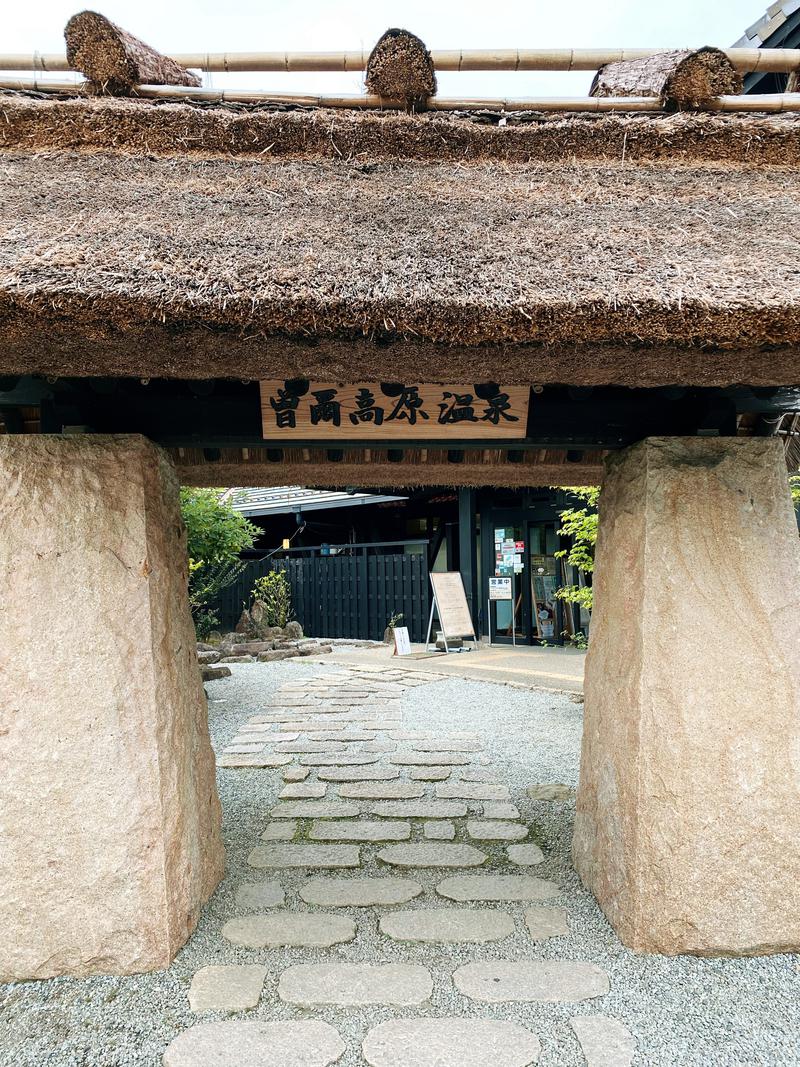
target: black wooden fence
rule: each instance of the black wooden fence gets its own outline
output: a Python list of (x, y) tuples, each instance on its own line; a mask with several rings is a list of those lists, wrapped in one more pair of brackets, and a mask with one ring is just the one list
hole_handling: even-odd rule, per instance
[(256, 579), (273, 570), (283, 570), (291, 584), (293, 612), (308, 636), (381, 640), (388, 620), (395, 614), (403, 614), (402, 625), (408, 626), (411, 640), (418, 643), (425, 640), (430, 608), (430, 588), (427, 558), (427, 540), (331, 546), (327, 551), (320, 547), (282, 551), (280, 555), (251, 561), (237, 581), (225, 590), (210, 608), (215, 611), (224, 630), (231, 630), (250, 601), (250, 594)]

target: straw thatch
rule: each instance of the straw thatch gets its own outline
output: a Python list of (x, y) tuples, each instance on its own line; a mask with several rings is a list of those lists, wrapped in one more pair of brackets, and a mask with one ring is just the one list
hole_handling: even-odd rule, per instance
[(795, 236), (800, 228), (800, 173), (796, 169), (613, 163), (528, 164), (331, 161), (315, 158), (267, 162), (101, 153), (4, 153), (0, 179), (0, 372), (210, 377), (307, 376), (348, 381), (357, 365), (360, 377), (384, 379), (402, 365), (410, 381), (461, 380), (727, 384), (739, 381), (800, 383), (800, 289)]
[(419, 37), (403, 29), (392, 28), (385, 32), (374, 47), (367, 61), (365, 76), (365, 83), (368, 93), (381, 97), (405, 101), (408, 110), (419, 110), (423, 108), (427, 99), (437, 92), (436, 76), (430, 53)]
[(663, 52), (643, 59), (607, 64), (599, 69), (592, 83), (590, 94), (597, 97), (638, 96), (658, 97), (667, 108), (679, 110), (701, 109), (716, 96), (742, 93), (742, 78), (723, 51), (712, 46), (696, 50), (676, 50)]
[(71, 67), (85, 75), (93, 92), (114, 95), (128, 95), (136, 84), (200, 86), (201, 80), (171, 59), (162, 55), (140, 40), (114, 24), (100, 14), (90, 11), (83, 11), (70, 19), (65, 28), (67, 58)]

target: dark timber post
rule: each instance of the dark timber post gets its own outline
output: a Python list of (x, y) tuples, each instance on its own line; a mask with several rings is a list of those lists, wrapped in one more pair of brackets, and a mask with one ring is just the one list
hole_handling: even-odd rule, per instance
[(476, 635), (478, 637), (478, 624), (479, 606), (477, 582), (478, 571), (477, 566), (477, 544), (475, 528), (476, 518), (476, 493), (474, 489), (461, 487), (458, 491), (459, 535), (459, 565), (463, 580), (467, 599)]

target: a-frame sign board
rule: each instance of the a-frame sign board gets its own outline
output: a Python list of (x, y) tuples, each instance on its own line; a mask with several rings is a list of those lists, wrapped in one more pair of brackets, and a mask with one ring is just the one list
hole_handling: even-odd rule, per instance
[(426, 651), (430, 651), (431, 637), (433, 627), (434, 615), (438, 617), (446, 652), (450, 651), (447, 640), (462, 639), (470, 639), (476, 643), (474, 626), (469, 609), (462, 577), (460, 572), (431, 572), (430, 577), (433, 594), (430, 617), (426, 641)]

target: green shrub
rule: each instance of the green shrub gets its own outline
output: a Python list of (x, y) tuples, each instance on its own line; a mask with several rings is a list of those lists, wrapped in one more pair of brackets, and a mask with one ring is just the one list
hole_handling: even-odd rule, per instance
[(256, 580), (252, 593), (253, 600), (263, 604), (265, 611), (264, 624), (268, 626), (275, 626), (284, 627), (293, 617), (291, 601), (291, 589), (290, 584), (283, 571), (272, 571), (266, 575)]

